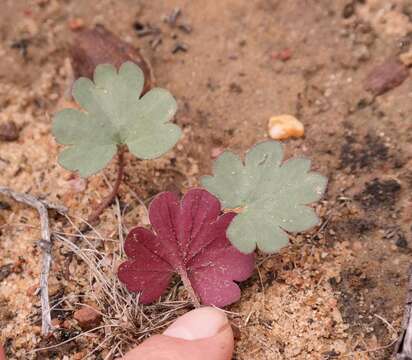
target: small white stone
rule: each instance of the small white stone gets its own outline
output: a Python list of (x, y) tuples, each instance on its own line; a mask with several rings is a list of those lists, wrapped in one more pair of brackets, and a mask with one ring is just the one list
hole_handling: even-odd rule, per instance
[(412, 50), (408, 50), (410, 51), (400, 54), (399, 57), (400, 61), (406, 66), (411, 66), (412, 64)]
[(297, 138), (303, 137), (304, 133), (304, 127), (302, 123), (294, 117), (290, 115), (285, 114), (285, 115), (274, 116), (269, 119), (268, 129), (269, 135), (272, 139), (277, 140), (284, 140), (292, 137)]

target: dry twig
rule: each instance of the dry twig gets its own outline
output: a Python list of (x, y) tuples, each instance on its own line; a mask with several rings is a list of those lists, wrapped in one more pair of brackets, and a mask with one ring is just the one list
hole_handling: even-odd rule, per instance
[(395, 348), (394, 357), (398, 360), (404, 360), (411, 359), (412, 357), (412, 310), (412, 264), (409, 269), (409, 279), (408, 283), (404, 317), (401, 335), (397, 344)]
[(51, 234), (49, 226), (48, 209), (53, 209), (63, 214), (67, 212), (66, 208), (62, 206), (41, 200), (31, 195), (17, 192), (5, 187), (0, 187), (0, 194), (8, 196), (18, 202), (23, 203), (36, 209), (39, 213), (41, 226), (41, 239), (39, 242), (39, 246), (42, 251), (42, 263), (40, 279), (40, 289), (42, 313), (42, 334), (45, 335), (49, 333), (52, 328), (50, 310), (48, 290), (48, 277), (52, 260), (51, 251), (52, 244), (51, 241)]

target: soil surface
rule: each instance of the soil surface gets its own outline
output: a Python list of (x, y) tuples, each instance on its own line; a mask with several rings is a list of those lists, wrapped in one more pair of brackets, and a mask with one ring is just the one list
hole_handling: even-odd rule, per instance
[[(267, 122), (272, 115), (292, 114), (305, 125), (305, 138), (284, 141), (287, 156), (304, 155), (313, 159), (313, 168), (331, 179), (324, 199), (316, 206), (323, 225), (307, 233), (291, 237), (291, 245), (272, 257), (259, 256), (258, 272), (242, 286), (242, 299), (227, 309), (236, 330), (236, 359), (388, 359), (400, 332), (412, 242), (412, 84), (409, 78), (377, 97), (366, 90), (365, 80), (370, 72), (389, 58), (398, 58), (412, 49), (412, 2), (408, 0), (307, 0), (201, 1), (165, 0), (139, 1), (133, 0), (111, 1), (3, 0), (0, 15), (0, 127), (5, 134), (0, 142), (0, 185), (62, 204), (70, 208), (69, 219), (52, 213), (52, 230), (68, 237), (54, 237), (50, 290), (56, 334), (44, 339), (40, 334), (40, 300), (38, 292), (41, 253), (37, 242), (40, 236), (37, 212), (2, 196), (0, 202), (0, 338), (9, 359), (111, 359), (126, 352), (129, 347), (166, 326), (168, 321), (191, 308), (178, 281), (163, 302), (143, 310), (158, 327), (139, 324), (137, 315), (105, 300), (94, 268), (90, 267), (91, 248), (100, 251), (99, 266), (117, 267), (122, 258), (120, 229), (148, 222), (139, 199), (148, 200), (161, 190), (184, 191), (197, 184), (201, 175), (211, 173), (212, 156), (225, 147), (243, 154), (253, 143), (267, 138)], [(95, 230), (86, 237), (68, 240), (82, 221), (109, 191), (107, 184), (115, 180), (115, 164), (85, 181), (61, 168), (55, 161), (60, 150), (50, 132), (52, 114), (66, 104), (72, 81), (69, 52), (73, 31), (84, 22), (85, 28), (100, 24), (142, 51), (152, 65), (157, 84), (172, 91), (180, 106), (175, 120), (184, 130), (184, 137), (176, 147), (159, 161), (139, 161), (128, 155), (124, 182), (120, 187), (119, 201), (106, 210)], [(98, 330), (86, 332), (72, 316), (83, 303), (97, 308), (103, 317)], [(140, 38), (134, 29), (149, 25), (159, 31)], [(164, 20), (177, 6), (182, 10), (174, 26)], [(108, 283), (120, 286), (108, 271)], [(164, 313), (166, 321), (157, 320)]]

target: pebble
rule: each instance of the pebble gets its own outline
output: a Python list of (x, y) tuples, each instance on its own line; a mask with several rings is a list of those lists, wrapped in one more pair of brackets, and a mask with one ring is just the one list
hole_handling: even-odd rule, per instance
[(81, 18), (73, 18), (68, 21), (68, 25), (69, 29), (73, 31), (77, 31), (82, 29), (85, 27), (85, 23), (83, 19)]
[(278, 116), (274, 116), (270, 118), (268, 125), (268, 129), (269, 135), (272, 139), (277, 140), (284, 140), (290, 138), (299, 138), (304, 136), (304, 128), (303, 124), (292, 115), (280, 115)]
[(408, 247), (408, 243), (404, 235), (400, 233), (395, 242), (395, 245), (401, 248), (406, 248)]
[(93, 308), (89, 306), (85, 306), (75, 312), (73, 316), (76, 321), (77, 319), (77, 321), (82, 329), (90, 329), (97, 326), (100, 322), (102, 318), (102, 315)]
[(13, 270), (13, 264), (7, 264), (0, 267), (0, 282), (7, 278), (7, 277), (13, 273), (12, 268)]
[(342, 13), (342, 17), (345, 19), (347, 19), (354, 15), (355, 11), (355, 6), (353, 2), (349, 2), (351, 3), (346, 4), (343, 9)]
[(11, 210), (11, 207), (9, 203), (2, 201), (0, 201), (0, 210)]
[(1, 124), (0, 125), (0, 141), (10, 142), (13, 141), (17, 140), (19, 136), (19, 130), (15, 123), (11, 120), (8, 121)]
[(406, 66), (402, 63), (396, 58), (390, 57), (383, 63), (373, 68), (367, 77), (364, 84), (365, 89), (372, 92), (375, 95), (380, 95), (398, 86), (409, 76), (409, 72)]
[(402, 63), (406, 66), (411, 66), (412, 64), (412, 50), (408, 50), (410, 51), (400, 54), (399, 58)]
[(272, 59), (275, 60), (279, 60), (283, 62), (285, 62), (291, 59), (293, 54), (292, 55), (292, 50), (289, 48), (285, 48), (278, 52), (273, 52), (271, 55)]
[(284, 62), (285, 62), (291, 59), (292, 55), (292, 50), (288, 48), (286, 48), (279, 52), (278, 57), (278, 59)]

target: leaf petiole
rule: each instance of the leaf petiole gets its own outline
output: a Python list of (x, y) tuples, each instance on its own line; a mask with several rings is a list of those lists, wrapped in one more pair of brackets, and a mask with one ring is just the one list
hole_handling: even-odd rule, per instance
[(87, 223), (91, 225), (95, 223), (106, 208), (112, 203), (115, 198), (117, 194), (123, 177), (124, 171), (124, 155), (125, 149), (119, 145), (117, 155), (118, 160), (117, 173), (117, 177), (112, 189), (109, 195), (108, 194), (92, 213), (88, 219)]
[(192, 286), (186, 271), (184, 268), (179, 268), (178, 271), (177, 271), (182, 280), (183, 284), (185, 288), (188, 292), (191, 299), (192, 299), (193, 303), (196, 308), (200, 307), (200, 303), (198, 298)]

